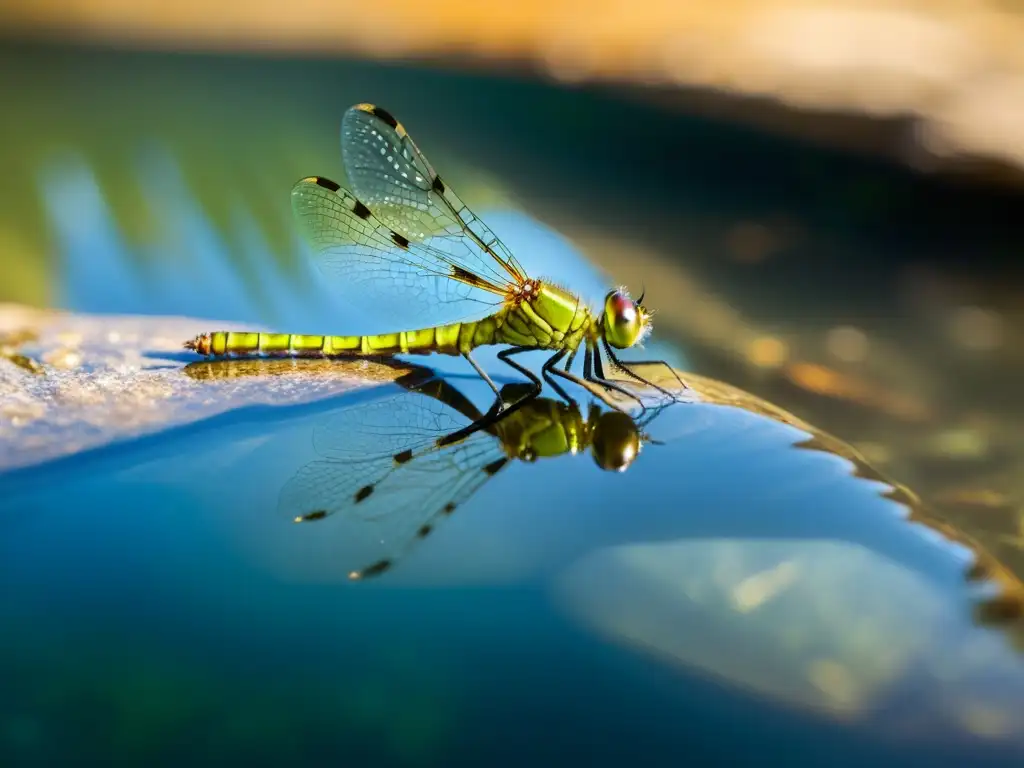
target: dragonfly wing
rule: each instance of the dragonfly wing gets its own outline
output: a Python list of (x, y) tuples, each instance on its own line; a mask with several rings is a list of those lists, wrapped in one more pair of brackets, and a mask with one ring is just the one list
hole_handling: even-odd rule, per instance
[(342, 121), (342, 152), (346, 172), (354, 194), (366, 204), (383, 223), (413, 241), (439, 237), (471, 244), (474, 251), (489, 260), (491, 269), (496, 265), (505, 278), (517, 283), (527, 278), (526, 273), (514, 256), (487, 225), (469, 209), (449, 186), (444, 183), (402, 125), (384, 109), (369, 104), (360, 104), (347, 109)]
[(367, 406), (347, 409), (317, 432), (317, 450), (333, 458), (308, 463), (281, 489), (279, 512), (293, 521), (330, 519), (331, 530), (347, 568), (356, 576), (372, 575), (387, 569), (469, 497), (493, 474), (495, 463), (504, 456), (499, 442), (491, 435), (481, 431), (458, 443), (437, 448), (434, 441), (469, 421), (431, 398), (406, 393)]
[(403, 391), (369, 403), (343, 408), (333, 414), (313, 432), (314, 449), (322, 457), (356, 465), (371, 464), (382, 461), (386, 467), (396, 462), (395, 456), (418, 454), (434, 446), (437, 439), (457, 431), (483, 415), (475, 411), (468, 416), (429, 396)]
[(297, 182), (292, 191), (293, 210), (303, 233), (313, 250), (316, 262), (328, 285), (349, 303), (371, 307), (386, 306), (411, 319), (419, 327), (489, 314), (502, 303), (512, 286), (490, 257), (461, 238), (432, 238), (427, 242), (412, 241), (377, 220), (370, 210), (352, 194), (335, 183), (321, 177), (310, 177)]

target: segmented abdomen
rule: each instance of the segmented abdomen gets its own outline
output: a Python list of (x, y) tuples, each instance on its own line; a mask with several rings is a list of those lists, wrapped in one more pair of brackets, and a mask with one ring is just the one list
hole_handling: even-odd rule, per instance
[(186, 343), (186, 347), (206, 356), (217, 357), (263, 355), (274, 356), (367, 356), (401, 354), (421, 354), (438, 353), (456, 355), (471, 351), (474, 347), (494, 343), (494, 319), (488, 318), (478, 322), (453, 324), (422, 329), (385, 334), (348, 336), (280, 334), (252, 332), (218, 331), (201, 335)]

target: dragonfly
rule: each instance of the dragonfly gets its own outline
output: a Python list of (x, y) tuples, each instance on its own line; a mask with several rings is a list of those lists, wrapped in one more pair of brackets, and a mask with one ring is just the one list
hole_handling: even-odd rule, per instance
[(351, 581), (375, 577), (387, 572), (511, 461), (527, 462), (588, 452), (599, 468), (621, 473), (630, 467), (647, 444), (658, 443), (644, 429), (668, 404), (652, 407), (636, 418), (620, 410), (604, 409), (592, 402), (585, 414), (576, 402), (544, 397), (522, 400), (532, 385), (520, 382), (503, 385), (501, 395), (508, 402), (522, 402), (522, 406), (478, 430), (467, 432), (467, 425), (479, 424), (484, 416), (462, 391), (427, 368), (406, 374), (395, 381), (399, 388), (393, 395), (343, 408), (314, 429), (313, 444), (320, 457), (301, 468), (282, 488), (278, 502), (278, 513), (293, 523), (312, 523), (336, 516), (344, 543), (365, 554), (366, 564), (347, 573)]
[[(324, 335), (223, 331), (200, 334), (183, 346), (211, 359), (260, 355), (337, 357), (443, 354), (463, 357), (496, 395), (494, 413), (509, 410), (497, 386), (473, 357), (474, 350), (487, 345), (503, 346), (496, 356), (531, 384), (520, 403), (540, 395), (542, 379), (513, 357), (535, 349), (551, 352), (541, 368), (543, 379), (564, 401), (571, 401), (556, 379), (582, 386), (614, 408), (625, 409), (621, 399), (607, 396), (614, 392), (645, 409), (644, 398), (605, 375), (604, 355), (613, 371), (675, 400), (675, 393), (640, 376), (634, 365), (665, 365), (683, 390), (688, 386), (666, 361), (622, 361), (615, 352), (639, 345), (652, 331), (651, 312), (643, 305), (643, 291), (635, 301), (624, 287), (608, 291), (601, 308), (594, 309), (577, 295), (551, 281), (530, 276), (508, 248), (437, 173), (401, 123), (382, 107), (362, 102), (345, 110), (341, 127), (343, 165), (352, 191), (320, 175), (298, 180), (291, 192), (292, 209), (327, 286), (337, 290), (347, 302), (375, 306), (385, 301), (400, 306), (421, 323), (427, 318), (433, 324), (374, 335)], [(581, 349), (583, 353), (582, 377), (571, 371)]]

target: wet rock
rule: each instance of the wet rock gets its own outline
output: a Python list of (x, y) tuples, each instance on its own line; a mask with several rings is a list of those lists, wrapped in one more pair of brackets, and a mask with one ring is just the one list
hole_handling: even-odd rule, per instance
[(232, 327), (204, 320), (167, 317), (81, 315), (42, 311), (15, 305), (0, 305), (0, 471), (23, 467), (98, 446), (205, 419), (228, 410), (251, 405), (289, 405), (323, 398), (392, 379), (413, 366), (375, 361), (260, 360), (225, 363), (206, 362), (182, 349), (182, 341), (215, 326)]

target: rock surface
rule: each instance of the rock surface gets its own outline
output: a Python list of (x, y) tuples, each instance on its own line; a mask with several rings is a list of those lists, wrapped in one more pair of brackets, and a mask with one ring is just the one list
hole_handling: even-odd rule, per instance
[[(23, 467), (114, 442), (201, 420), (226, 411), (249, 405), (290, 405), (315, 400), (390, 380), (413, 367), (374, 361), (354, 361), (328, 365), (316, 360), (255, 360), (264, 376), (238, 376), (237, 364), (227, 376), (223, 364), (204, 362), (182, 349), (182, 341), (210, 328), (208, 321), (167, 317), (75, 315), (40, 311), (14, 305), (0, 305), (0, 471)], [(285, 371), (293, 375), (273, 375)]]

